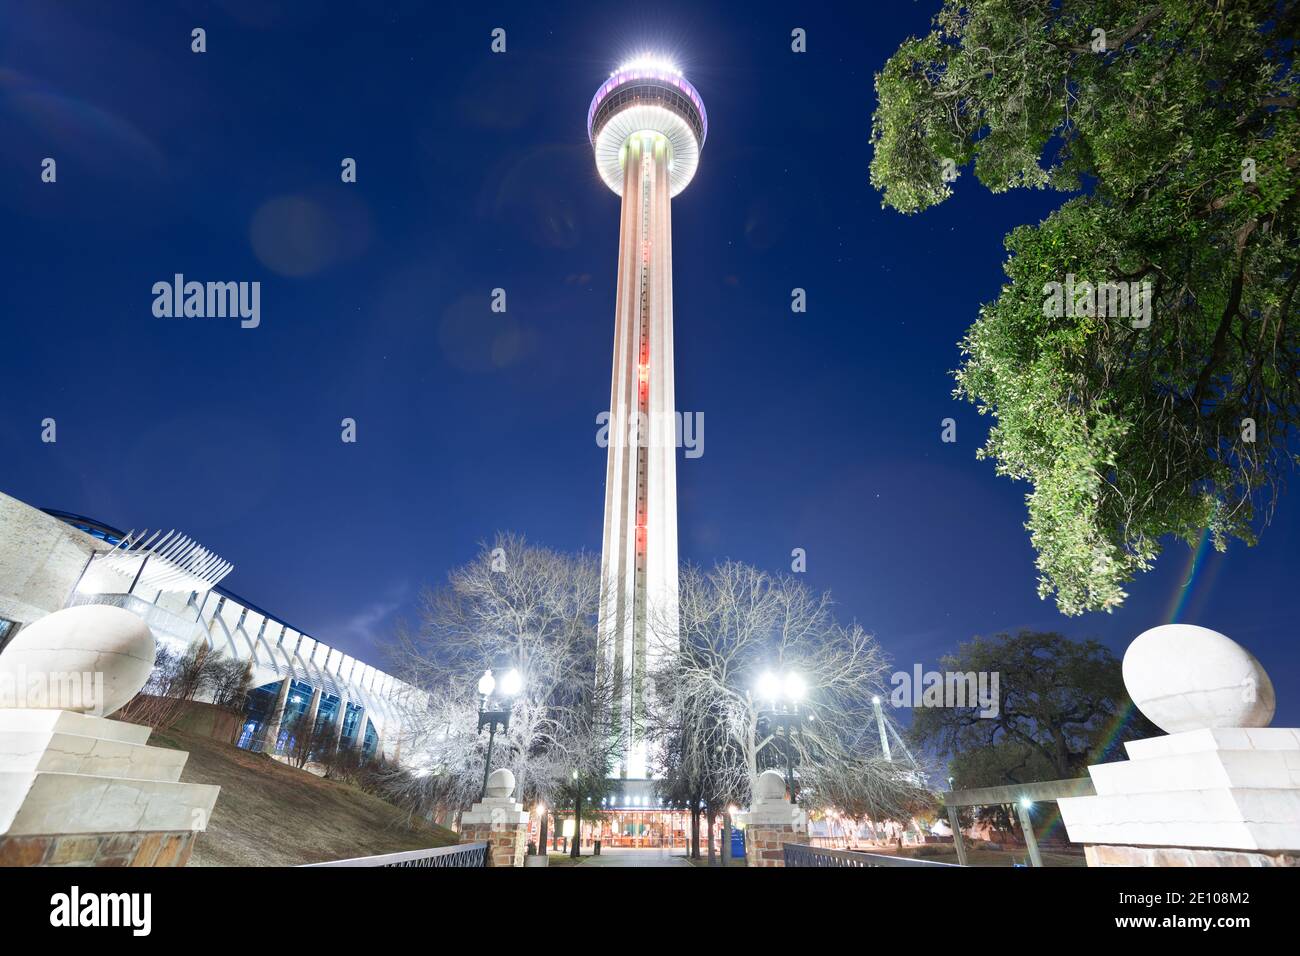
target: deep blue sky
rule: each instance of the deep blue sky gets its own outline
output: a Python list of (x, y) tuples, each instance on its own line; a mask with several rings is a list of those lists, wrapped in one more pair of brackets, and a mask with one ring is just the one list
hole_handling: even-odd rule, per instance
[[(967, 173), (950, 202), (917, 218), (882, 211), (867, 178), (873, 73), (908, 34), (924, 31), (938, 2), (880, 2), (832, 8), (754, 2), (711, 13), (697, 3), (657, 3), (653, 18), (629, 5), (360, 3), (340, 6), (259, 2), (10, 4), (0, 16), (0, 193), (4, 377), (0, 387), (0, 489), (32, 504), (88, 514), (120, 527), (180, 527), (236, 564), (225, 585), (315, 636), (382, 665), (377, 646), (424, 582), (436, 583), (500, 528), (560, 549), (599, 549), (605, 452), (595, 444), (595, 417), (608, 401), (619, 202), (597, 179), (584, 130), (589, 97), (622, 57), (650, 47), (672, 53), (705, 98), (711, 126), (697, 179), (673, 204), (677, 407), (705, 413), (705, 455), (678, 466), (681, 557), (705, 563), (727, 556), (783, 571), (795, 546), (807, 549), (809, 585), (834, 591), (843, 613), (875, 631), (902, 669), (927, 662), (972, 636), (1028, 626), (1101, 639), (1119, 651), (1140, 631), (1166, 620), (1186, 578), (1189, 549), (1174, 542), (1119, 612), (1068, 619), (1037, 597), (1023, 502), (1025, 490), (973, 458), (989, 423), (950, 397), (957, 339), (1001, 284), (1002, 235), (1061, 203), (1054, 193), (989, 194)], [(1300, 723), (1300, 656), (1293, 641), (1300, 503), (1290, 496), (1257, 546), (1210, 557), (1193, 582), (1182, 619), (1222, 630), (1256, 652), (1278, 687), (1280, 724)], [(179, 271), (191, 279), (262, 281), (262, 327), (243, 331), (233, 320), (155, 319), (150, 287)], [(487, 310), (493, 287), (508, 292), (506, 319)], [(358, 159), (359, 183), (339, 182), (342, 157)], [(791, 314), (790, 289), (808, 289), (809, 312)], [(508, 54), (489, 53), (490, 30), (507, 29)], [(189, 52), (192, 27), (208, 29), (208, 53)], [(794, 26), (808, 29), (809, 53), (789, 52)], [(58, 159), (58, 184), (38, 180), (43, 157)], [(358, 420), (359, 443), (339, 441), (342, 417)], [(958, 420), (958, 443), (939, 442), (943, 417)], [(57, 419), (58, 444), (41, 444), (40, 421)]]

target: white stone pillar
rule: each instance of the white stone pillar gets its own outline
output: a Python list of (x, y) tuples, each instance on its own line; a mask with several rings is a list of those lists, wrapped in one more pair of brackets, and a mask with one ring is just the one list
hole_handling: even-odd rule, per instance
[(366, 727), (368, 718), (366, 709), (359, 706), (357, 720), (354, 726), (355, 727), (352, 747), (359, 755), (363, 752)]
[(486, 797), (472, 806), (471, 810), (462, 814), (459, 843), (487, 842), (487, 865), (493, 867), (522, 867), (525, 856), (529, 818), (521, 803), (516, 802), (512, 796), (515, 785), (514, 774), (507, 769), (501, 768), (492, 772), (489, 777)]
[(305, 731), (309, 736), (313, 734), (318, 713), (319, 707), (323, 692), (320, 688), (316, 688), (313, 692), (306, 716)]
[(292, 676), (286, 676), (280, 685), (272, 711), (268, 718), (264, 733), (262, 752), (272, 754), (276, 752), (278, 736), (280, 731), (287, 702), (288, 695), (292, 682)]
[(33, 675), (95, 674), (94, 700), (23, 701), (37, 705), (0, 708), (0, 866), (184, 866), (210, 817), (220, 787), (179, 782), (188, 754), (147, 744), (151, 728), (95, 715), (115, 712), (145, 686), (155, 661), (155, 641), (145, 622), (126, 610), (104, 605), (75, 606), (46, 616), (19, 633), (0, 658), (0, 682), (25, 689)]
[(1267, 727), (1274, 713), (1274, 692), (1266, 673), (1250, 653), (1223, 635), (1203, 628), (1175, 623), (1146, 631), (1131, 644), (1123, 660), (1124, 683), (1138, 708), (1169, 735), (1125, 743), (1129, 760), (1088, 767), (1097, 795), (1059, 799), (1058, 804), (1070, 840), (1084, 844), (1089, 866), (1267, 866), (1300, 864), (1300, 729)]
[(784, 867), (784, 844), (789, 843), (806, 843), (808, 839), (808, 823), (807, 814), (785, 798), (785, 780), (780, 771), (769, 769), (760, 774), (754, 788), (755, 798), (750, 810), (738, 817), (745, 823), (746, 865), (750, 867)]
[(349, 703), (347, 697), (340, 697), (338, 711), (333, 732), (334, 748), (337, 751), (341, 745), (343, 730)]

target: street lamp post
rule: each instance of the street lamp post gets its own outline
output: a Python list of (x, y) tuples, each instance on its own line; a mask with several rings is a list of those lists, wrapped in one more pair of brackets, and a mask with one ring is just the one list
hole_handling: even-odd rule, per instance
[(522, 690), (522, 679), (517, 670), (512, 669), (501, 681), (501, 697), (505, 701), (504, 705), (499, 704), (493, 709), (492, 695), (498, 686), (490, 668), (484, 672), (478, 683), (478, 690), (481, 698), (478, 720), (478, 729), (480, 733), (485, 726), (489, 728), (489, 740), (485, 763), (480, 801), (485, 800), (491, 765), (495, 734), (499, 731), (503, 733), (508, 730), (510, 717), (510, 706), (514, 697)]
[(780, 677), (769, 671), (760, 677), (757, 689), (758, 700), (768, 702), (768, 709), (760, 709), (758, 715), (760, 722), (765, 724), (774, 737), (779, 730), (782, 737), (786, 768), (786, 779), (790, 802), (796, 803), (791, 733), (801, 730), (803, 716), (799, 709), (799, 704), (806, 694), (806, 684), (798, 673), (790, 672)]

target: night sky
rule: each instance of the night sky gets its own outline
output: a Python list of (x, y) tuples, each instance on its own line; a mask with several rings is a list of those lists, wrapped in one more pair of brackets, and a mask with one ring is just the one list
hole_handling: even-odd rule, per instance
[[(966, 170), (951, 201), (915, 218), (884, 211), (868, 180), (873, 73), (909, 34), (925, 32), (938, 0), (880, 2), (832, 7), (750, 3), (708, 13), (699, 3), (635, 5), (358, 3), (340, 6), (262, 2), (9, 4), (0, 16), (0, 229), (3, 376), (0, 391), (0, 490), (34, 505), (82, 513), (121, 528), (180, 527), (236, 565), (224, 585), (315, 637), (382, 666), (380, 646), (425, 583), (438, 583), (500, 528), (561, 550), (599, 549), (606, 451), (595, 444), (596, 414), (608, 405), (619, 204), (596, 175), (584, 124), (591, 95), (620, 61), (650, 48), (672, 55), (705, 99), (710, 127), (697, 178), (673, 204), (677, 408), (704, 414), (704, 456), (678, 460), (681, 558), (706, 564), (727, 557), (788, 571), (793, 547), (807, 550), (807, 584), (834, 592), (842, 612), (876, 633), (901, 670), (927, 664), (974, 635), (1030, 627), (1101, 639), (1119, 652), (1141, 630), (1176, 618), (1224, 631), (1259, 656), (1279, 691), (1278, 725), (1300, 724), (1300, 656), (1293, 638), (1300, 551), (1300, 501), (1285, 495), (1259, 546), (1208, 554), (1193, 575), (1187, 545), (1172, 541), (1154, 571), (1135, 581), (1121, 611), (1067, 619), (1038, 597), (1021, 486), (974, 457), (990, 422), (950, 397), (959, 337), (1002, 284), (1003, 234), (1059, 206), (1060, 193), (989, 194)], [(156, 319), (151, 287), (178, 272), (198, 281), (261, 281), (261, 327), (242, 330), (234, 319)], [(809, 53), (790, 53), (791, 28), (807, 29)], [(808, 313), (791, 314), (791, 288), (807, 289)], [(191, 28), (206, 28), (208, 53), (191, 53)], [(507, 30), (507, 54), (489, 52), (493, 27)], [(357, 159), (358, 183), (340, 182), (342, 158)], [(942, 418), (956, 418), (958, 443), (940, 442)], [(57, 158), (57, 184), (39, 181), (45, 156)], [(342, 418), (357, 420), (358, 443), (340, 442)], [(57, 444), (41, 443), (43, 418), (57, 420)], [(507, 290), (507, 314), (488, 310), (496, 287)]]

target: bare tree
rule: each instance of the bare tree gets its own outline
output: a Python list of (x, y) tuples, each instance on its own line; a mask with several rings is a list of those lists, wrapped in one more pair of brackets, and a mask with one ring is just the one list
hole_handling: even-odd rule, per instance
[(339, 746), (336, 736), (336, 726), (333, 722), (321, 719), (308, 710), (288, 714), (281, 723), (279, 732), (286, 742), (282, 752), (287, 762), (300, 770), (312, 763), (328, 777), (336, 777), (347, 766), (359, 763), (360, 751), (355, 749), (351, 752)]
[[(848, 803), (867, 799), (880, 813), (900, 807), (921, 782), (917, 776), (884, 760), (867, 729), (874, 726), (872, 698), (885, 692), (886, 660), (875, 639), (856, 624), (842, 625), (833, 618), (830, 594), (816, 594), (790, 577), (774, 576), (742, 563), (727, 561), (706, 572), (692, 566), (682, 569), (677, 630), (661, 623), (653, 629), (663, 651), (654, 679), (652, 719), (657, 736), (669, 743), (660, 750), (659, 768), (667, 792), (699, 793), (707, 808), (721, 810), (731, 802), (748, 803), (758, 774), (767, 767), (784, 767), (783, 747), (792, 747), (791, 758), (799, 766), (800, 801), (811, 808), (838, 799)], [(798, 671), (808, 689), (799, 731), (786, 738), (761, 725), (762, 702), (753, 697), (761, 673)]]
[(251, 664), (212, 651), (204, 644), (195, 644), (181, 652), (168, 645), (159, 643), (156, 648), (154, 669), (142, 690), (114, 715), (119, 719), (164, 730), (171, 728), (184, 712), (189, 702), (205, 698), (216, 706), (239, 713), (243, 712), (251, 684)]
[(245, 710), (252, 679), (252, 661), (218, 654), (210, 654), (205, 657), (203, 693), (213, 705), (240, 713)]
[[(607, 691), (598, 679), (596, 624), (600, 590), (599, 563), (586, 554), (568, 555), (529, 545), (522, 537), (499, 533), (491, 547), (483, 545), (474, 561), (451, 572), (446, 586), (424, 591), (420, 621), (414, 630), (402, 628), (388, 651), (394, 673), (423, 693), (409, 701), (403, 719), (403, 756), (411, 772), (393, 775), (394, 796), (423, 812), (460, 812), (478, 798), (482, 784), (487, 736), (477, 729), (477, 681), (486, 667), (499, 675), (514, 667), (522, 676), (522, 691), (512, 702), (509, 729), (496, 737), (493, 763), (513, 770), (519, 800), (561, 799), (575, 778), (593, 782), (607, 771), (603, 764), (611, 746), (604, 738)], [(588, 797), (594, 784), (583, 786)]]

